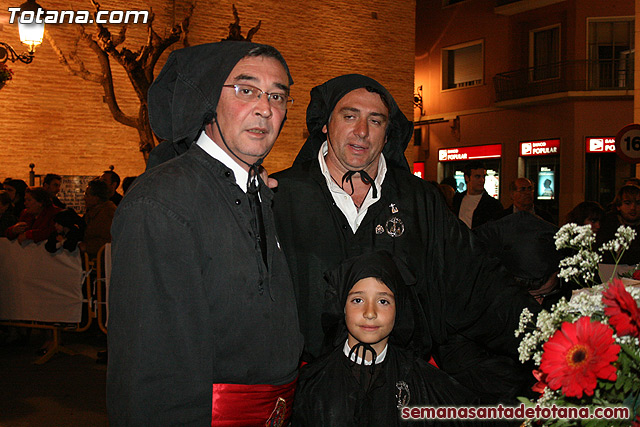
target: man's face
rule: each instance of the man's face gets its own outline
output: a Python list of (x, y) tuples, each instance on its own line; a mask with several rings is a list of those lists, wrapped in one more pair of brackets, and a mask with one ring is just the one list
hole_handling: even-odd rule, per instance
[(515, 191), (512, 191), (511, 194), (514, 206), (519, 210), (530, 210), (533, 206), (533, 185), (531, 181), (525, 178), (518, 178), (515, 182)]
[[(223, 87), (217, 109), (217, 120), (227, 145), (241, 159), (251, 164), (267, 155), (275, 142), (286, 113), (286, 109), (280, 109), (271, 105), (265, 92), (255, 101), (246, 101), (236, 98), (235, 88)], [(279, 61), (270, 57), (259, 56), (243, 58), (239, 61), (228, 76), (225, 85), (244, 84), (254, 86), (267, 93), (278, 93), (288, 95), (289, 91), (288, 83), (289, 79), (285, 69)], [(224, 145), (216, 124), (212, 123), (206, 126), (206, 134), (227, 153), (228, 151)]]
[(105, 182), (107, 184), (109, 191), (109, 195), (112, 196), (116, 193), (117, 183), (113, 182), (112, 179), (111, 174), (105, 174), (101, 175), (100, 180)]
[(50, 183), (46, 184), (43, 185), (43, 187), (47, 192), (53, 196), (57, 195), (59, 193), (61, 185), (61, 180), (57, 179), (53, 179)]
[(328, 133), (329, 149), (326, 158), (327, 164), (337, 167), (341, 173), (351, 170), (372, 170), (367, 168), (373, 164), (373, 168), (377, 167), (377, 162), (386, 142), (386, 131), (388, 123), (388, 110), (379, 94), (360, 88), (350, 92), (337, 103), (330, 117), (328, 125), (323, 126), (323, 132)]
[(621, 197), (621, 203), (618, 209), (619, 212), (625, 225), (636, 225), (640, 220), (640, 195), (623, 194)]
[(368, 277), (358, 281), (349, 292), (345, 308), (345, 321), (348, 331), (349, 344), (352, 348), (358, 342), (371, 344), (378, 354), (382, 351), (395, 324), (396, 307), (394, 295), (388, 287), (376, 278)]
[(471, 169), (471, 175), (469, 176), (465, 175), (464, 177), (467, 184), (467, 194), (472, 195), (477, 195), (481, 194), (484, 190), (485, 179), (486, 173), (486, 169), (481, 168), (479, 169)]

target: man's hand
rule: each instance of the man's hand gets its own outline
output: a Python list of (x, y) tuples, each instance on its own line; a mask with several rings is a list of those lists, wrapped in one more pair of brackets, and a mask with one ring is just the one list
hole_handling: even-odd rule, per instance
[(28, 239), (25, 232), (23, 232), (19, 234), (17, 238), (17, 240), (21, 245), (25, 240), (29, 240)]

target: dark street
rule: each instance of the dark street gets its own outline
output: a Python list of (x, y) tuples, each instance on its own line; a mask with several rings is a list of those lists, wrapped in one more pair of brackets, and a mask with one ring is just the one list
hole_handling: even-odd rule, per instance
[(34, 330), (27, 344), (10, 343), (0, 345), (0, 427), (64, 427), (87, 426), (96, 427), (108, 425), (105, 400), (106, 365), (96, 363), (97, 351), (105, 348), (106, 336), (100, 331), (91, 329), (83, 333), (62, 332), (62, 341), (64, 346), (76, 354), (57, 353), (49, 361), (42, 365), (33, 364), (38, 358), (36, 352), (44, 340), (43, 331)]

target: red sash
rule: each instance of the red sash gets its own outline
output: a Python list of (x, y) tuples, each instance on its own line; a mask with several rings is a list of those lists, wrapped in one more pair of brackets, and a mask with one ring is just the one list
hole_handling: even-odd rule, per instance
[(211, 427), (226, 427), (257, 426), (278, 427), (287, 425), (291, 416), (294, 391), (297, 379), (287, 384), (278, 386), (261, 384), (255, 385), (233, 384), (213, 384), (212, 415)]

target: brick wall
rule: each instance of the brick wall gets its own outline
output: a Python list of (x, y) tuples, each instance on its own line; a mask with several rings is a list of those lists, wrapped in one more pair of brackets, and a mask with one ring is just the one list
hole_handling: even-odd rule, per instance
[[(191, 45), (217, 41), (226, 36), (228, 25), (233, 21), (232, 2), (238, 9), (244, 34), (261, 19), (262, 24), (253, 41), (275, 45), (286, 58), (295, 81), (292, 91), (295, 103), (283, 132), (265, 163), (269, 171), (278, 171), (289, 166), (304, 141), (305, 113), (312, 87), (338, 75), (355, 72), (370, 75), (389, 89), (407, 116), (412, 118), (412, 102), (414, 66), (415, 1), (382, 0), (374, 3), (367, 1), (310, 0), (304, 1), (276, 0), (243, 0), (227, 1), (199, 0), (191, 20), (189, 39)], [(55, 172), (64, 175), (96, 175), (112, 164), (121, 177), (140, 174), (144, 169), (143, 157), (139, 151), (137, 131), (115, 122), (103, 100), (102, 86), (69, 74), (60, 64), (50, 44), (46, 40), (37, 50), (33, 64), (9, 63), (15, 78), (0, 91), (0, 150), (0, 179), (10, 176), (27, 180), (30, 163), (34, 163), (36, 174)], [(100, 1), (103, 10), (126, 9), (148, 9), (150, 4), (155, 14), (155, 30), (161, 35), (176, 21), (181, 21), (190, 2), (178, 1), (105, 1)], [(48, 25), (48, 31), (62, 50), (67, 53), (76, 50), (90, 71), (99, 72), (96, 56), (81, 42), (75, 46), (76, 30), (72, 24)], [(125, 113), (137, 116), (137, 98), (120, 66), (112, 62), (119, 105)], [(9, 25), (7, 8), (22, 3), (0, 0), (0, 40), (22, 50), (16, 25)], [(145, 39), (145, 25), (138, 24), (129, 26), (125, 46), (135, 50)], [(62, 10), (73, 3), (64, 0), (38, 0), (47, 10)], [(74, 10), (90, 9), (89, 1), (73, 2)], [(167, 52), (156, 67), (156, 76), (166, 58)]]

